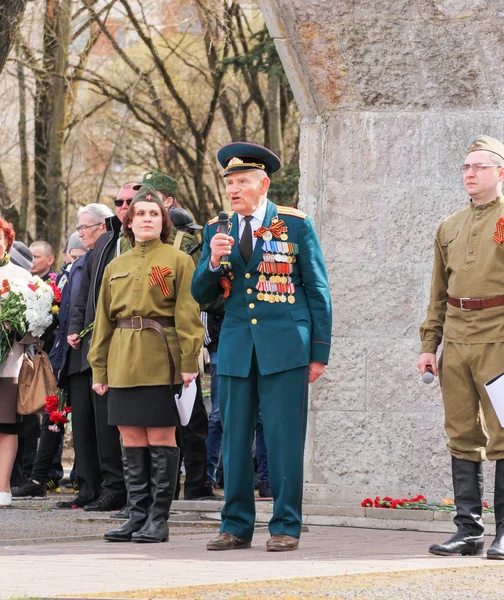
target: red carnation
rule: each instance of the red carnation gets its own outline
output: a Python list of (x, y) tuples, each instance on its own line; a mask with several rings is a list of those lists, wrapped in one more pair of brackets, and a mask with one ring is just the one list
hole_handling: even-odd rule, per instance
[(53, 395), (54, 396), (46, 396), (46, 403), (45, 412), (47, 413), (51, 413), (55, 411), (57, 411), (59, 403), (58, 397)]
[(33, 283), (29, 283), (28, 286), (29, 289), (35, 292), (36, 290), (37, 292), (37, 288)]
[(369, 498), (365, 498), (361, 503), (361, 506), (365, 508), (368, 507), (373, 507), (373, 500)]
[(396, 509), (401, 508), (403, 507), (403, 503), (402, 501), (398, 499), (395, 499), (391, 502), (390, 507), (392, 509)]
[(482, 503), (483, 507), (488, 509), (489, 507), (488, 503), (485, 501)]

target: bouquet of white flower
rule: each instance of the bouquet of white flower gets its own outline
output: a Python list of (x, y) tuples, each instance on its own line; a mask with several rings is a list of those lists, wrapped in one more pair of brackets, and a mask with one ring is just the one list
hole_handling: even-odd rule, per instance
[(3, 279), (0, 290), (0, 374), (6, 362), (16, 334), (23, 337), (29, 332), (35, 337), (40, 337), (53, 322), (54, 311), (53, 306), (55, 299), (53, 288), (37, 276), (33, 276), (33, 281), (27, 281), (19, 278)]

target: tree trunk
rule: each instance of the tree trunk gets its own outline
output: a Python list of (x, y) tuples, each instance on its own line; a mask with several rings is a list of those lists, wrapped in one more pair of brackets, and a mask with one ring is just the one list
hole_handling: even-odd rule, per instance
[[(268, 73), (267, 103), (269, 136), (269, 148), (282, 159), (283, 152), (282, 143), (282, 129), (281, 124), (280, 101), (281, 79), (280, 74), (273, 72)], [(280, 171), (278, 171), (272, 175), (273, 179), (280, 177)]]
[(16, 40), (15, 45), (16, 50), (17, 64), (17, 70), (19, 93), (19, 113), (18, 130), (20, 155), (21, 195), (19, 228), (16, 234), (18, 239), (28, 244), (28, 222), (29, 200), (29, 164), (27, 143), (26, 126), (26, 89), (24, 72), (24, 68), (21, 59), (19, 40)]
[(66, 74), (71, 36), (71, 0), (60, 0), (55, 10), (55, 43), (54, 66), (54, 77), (52, 89), (53, 99), (52, 111), (49, 118), (48, 127), (47, 177), (48, 207), (50, 218), (47, 223), (47, 235), (45, 239), (53, 246), (56, 260), (59, 256), (61, 241), (63, 233), (63, 192), (62, 169), (64, 137), (66, 125), (66, 105), (67, 85)]
[(2, 71), (13, 43), (20, 22), (25, 8), (26, 0), (0, 0), (0, 72)]

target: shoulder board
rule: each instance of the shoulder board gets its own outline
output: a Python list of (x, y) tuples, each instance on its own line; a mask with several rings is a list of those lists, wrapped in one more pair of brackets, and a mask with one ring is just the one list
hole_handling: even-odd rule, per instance
[[(219, 218), (218, 216), (217, 216), (213, 218), (206, 224), (209, 226), (213, 225), (217, 223)], [(228, 212), (229, 218), (231, 218), (234, 213), (234, 211), (230, 211)]]
[(307, 214), (293, 207), (292, 207), (277, 205), (277, 208), (278, 214), (287, 215), (293, 216), (298, 218), (305, 219), (307, 216)]

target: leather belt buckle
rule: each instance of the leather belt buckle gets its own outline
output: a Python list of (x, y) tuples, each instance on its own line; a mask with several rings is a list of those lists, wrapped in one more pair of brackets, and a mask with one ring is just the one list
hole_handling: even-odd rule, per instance
[[(141, 316), (135, 316), (131, 318), (131, 326), (134, 331), (139, 331), (143, 329), (143, 317)], [(135, 320), (138, 320), (139, 325), (137, 328), (135, 325)]]
[(469, 301), (472, 299), (470, 298), (460, 298), (460, 309), (464, 311), (469, 311), (473, 310), (469, 308), (464, 308), (464, 301)]

